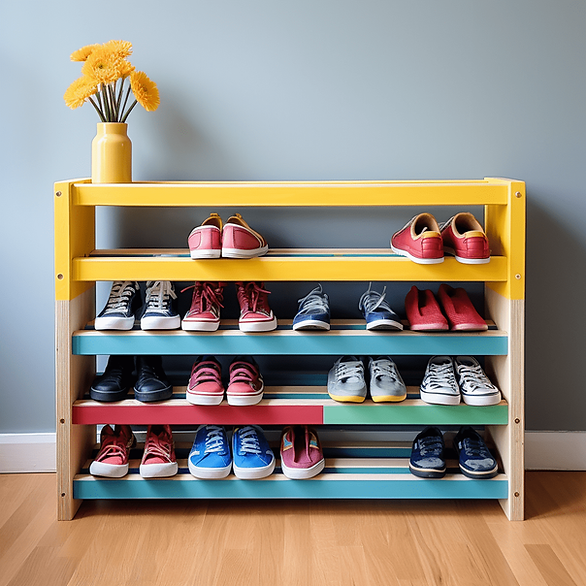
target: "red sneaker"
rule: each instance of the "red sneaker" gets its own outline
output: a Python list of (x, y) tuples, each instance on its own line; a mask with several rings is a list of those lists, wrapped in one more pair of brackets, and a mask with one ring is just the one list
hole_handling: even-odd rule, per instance
[(178, 471), (178, 464), (176, 458), (173, 439), (171, 429), (169, 425), (148, 425), (145, 443), (145, 447), (139, 470), (142, 477), (147, 478), (167, 477), (174, 476)]
[(419, 290), (416, 286), (412, 286), (405, 299), (405, 309), (408, 320), (410, 324), (410, 329), (414, 331), (442, 331), (449, 330), (448, 322), (431, 290)]
[(277, 320), (269, 306), (268, 299), (270, 292), (264, 289), (264, 283), (250, 282), (245, 283), (241, 282), (236, 282), (237, 296), (241, 311), (239, 321), (239, 327), (242, 332), (263, 332), (273, 330), (277, 328)]
[(100, 432), (101, 446), (97, 456), (90, 466), (89, 471), (91, 475), (119, 478), (125, 476), (128, 472), (129, 466), (128, 462), (131, 448), (136, 445), (136, 439), (129, 425), (116, 425), (113, 431), (110, 425), (105, 425)]
[(186, 398), (189, 403), (196, 405), (220, 405), (224, 396), (224, 390), (221, 377), (221, 365), (214, 357), (210, 356), (198, 358), (193, 365), (189, 381), (186, 392)]
[(394, 252), (400, 255), (405, 256), (414, 262), (421, 264), (436, 264), (444, 262), (444, 256), (442, 238), (438, 224), (434, 216), (428, 213), (421, 213), (413, 218), (400, 230), (393, 235), (391, 241), (391, 247)]
[(230, 366), (230, 381), (226, 392), (228, 405), (245, 406), (258, 404), (262, 399), (264, 391), (264, 383), (257, 364), (251, 357), (241, 357), (234, 358)]
[(193, 229), (188, 237), (188, 244), (190, 251), (191, 259), (197, 259), (220, 258), (222, 246), (222, 221), (220, 217), (217, 213), (211, 213), (209, 217), (203, 221), (201, 225)]
[(488, 329), (486, 322), (478, 313), (474, 307), (466, 291), (462, 288), (454, 288), (446, 284), (442, 284), (439, 289), (438, 293), (438, 297), (449, 320), (450, 330), (455, 331), (483, 331)]
[(458, 262), (466, 264), (487, 264), (490, 260), (490, 252), (488, 239), (481, 225), (471, 213), (466, 212), (462, 212), (457, 214), (444, 223), (441, 229), (444, 249), (445, 253), (455, 256)]
[(224, 226), (222, 234), (222, 257), (235, 258), (249, 258), (261, 256), (267, 253), (268, 249), (268, 244), (261, 235), (252, 229), (238, 213), (229, 218)]
[(194, 288), (190, 309), (185, 315), (181, 323), (182, 329), (186, 331), (216, 331), (220, 323), (220, 310), (223, 306), (223, 289), (226, 283), (218, 282), (196, 282), (193, 286), (185, 288), (180, 292), (183, 292), (190, 288)]

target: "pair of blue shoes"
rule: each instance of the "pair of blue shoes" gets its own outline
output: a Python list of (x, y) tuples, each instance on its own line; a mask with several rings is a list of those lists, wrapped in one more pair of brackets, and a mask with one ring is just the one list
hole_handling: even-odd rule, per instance
[[(467, 477), (477, 479), (485, 479), (495, 477), (498, 472), (498, 465), (480, 435), (469, 426), (464, 426), (454, 438), (453, 445), (458, 457), (460, 470)], [(443, 435), (437, 427), (428, 426), (414, 439), (409, 465), (410, 473), (423, 478), (442, 478), (446, 473), (445, 447)]]
[(275, 457), (260, 427), (250, 425), (235, 428), (232, 435), (231, 447), (224, 427), (214, 425), (200, 425), (197, 430), (192, 448), (188, 457), (188, 464), (189, 472), (198, 479), (220, 479), (228, 476), (232, 468), (236, 477), (242, 479), (258, 479), (268, 477), (275, 469)]
[[(311, 329), (324, 330), (330, 330), (330, 316), (329, 299), (326, 293), (324, 293), (320, 284), (299, 301), (299, 309), (293, 321), (293, 330), (307, 330)], [(381, 293), (373, 291), (370, 284), (368, 290), (360, 297), (359, 308), (365, 318), (367, 330), (404, 330), (400, 319), (385, 300), (386, 286)]]

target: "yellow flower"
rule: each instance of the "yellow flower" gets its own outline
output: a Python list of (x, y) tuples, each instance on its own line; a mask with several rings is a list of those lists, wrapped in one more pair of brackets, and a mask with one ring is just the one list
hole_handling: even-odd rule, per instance
[(80, 62), (86, 61), (88, 57), (93, 51), (102, 45), (97, 44), (93, 44), (85, 46), (71, 54), (70, 59), (71, 61)]
[(82, 74), (95, 81), (101, 84), (108, 84), (113, 83), (122, 76), (120, 70), (120, 58), (102, 45), (90, 54), (82, 67)]
[(123, 58), (119, 64), (119, 70), (120, 74), (123, 78), (127, 78), (135, 68), (130, 62)]
[(102, 46), (104, 50), (109, 51), (118, 58), (123, 59), (131, 55), (132, 53), (132, 45), (130, 42), (121, 40), (117, 41), (116, 40), (112, 40), (108, 42), (103, 44)]
[(159, 92), (155, 83), (149, 79), (147, 75), (143, 72), (133, 71), (130, 75), (130, 80), (131, 88), (137, 102), (143, 106), (148, 111), (155, 111), (158, 107), (160, 103), (160, 99)]
[(73, 82), (66, 91), (64, 95), (64, 99), (67, 106), (72, 109), (75, 109), (83, 105), (84, 102), (91, 96), (97, 93), (97, 84), (94, 83), (84, 75)]

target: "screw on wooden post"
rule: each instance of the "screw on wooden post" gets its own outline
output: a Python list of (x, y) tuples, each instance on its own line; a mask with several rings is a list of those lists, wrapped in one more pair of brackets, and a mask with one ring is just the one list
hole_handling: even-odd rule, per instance
[(60, 197), (62, 196), (62, 192), (61, 191), (57, 191), (55, 195), (57, 196), (55, 197)]
[(517, 198), (521, 198), (522, 196), (521, 192), (517, 191), (515, 194), (516, 199)]
[(62, 273), (58, 273), (60, 274), (57, 274), (57, 278), (58, 280), (62, 280), (64, 279), (64, 275)]
[(519, 418), (515, 418), (515, 420), (514, 420), (516, 424), (519, 424), (520, 423), (520, 419)]

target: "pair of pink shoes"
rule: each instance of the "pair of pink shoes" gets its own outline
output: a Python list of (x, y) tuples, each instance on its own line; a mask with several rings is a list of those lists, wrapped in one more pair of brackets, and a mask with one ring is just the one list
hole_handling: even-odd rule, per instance
[(483, 331), (488, 329), (486, 322), (477, 312), (467, 294), (463, 288), (455, 288), (443, 283), (438, 290), (438, 297), (442, 305), (442, 308), (431, 290), (419, 290), (415, 285), (410, 289), (405, 300), (405, 310), (412, 331)]
[(221, 217), (216, 213), (211, 213), (209, 217), (199, 226), (193, 229), (188, 237), (188, 245), (192, 259), (211, 259), (223, 257), (241, 259), (257, 257), (266, 254), (268, 250), (268, 244), (260, 234), (252, 229), (241, 216), (237, 213), (230, 217), (223, 226)]
[(239, 356), (234, 359), (229, 368), (229, 384), (225, 391), (222, 381), (221, 364), (211, 355), (197, 358), (193, 366), (186, 392), (186, 398), (189, 403), (196, 405), (208, 405), (215, 406), (221, 404), (225, 394), (229, 405), (238, 406), (245, 406), (256, 405), (262, 400), (264, 391), (264, 383), (258, 366), (252, 357)]
[[(128, 474), (130, 451), (136, 444), (136, 439), (129, 425), (116, 425), (113, 430), (110, 425), (105, 425), (102, 429), (100, 434), (101, 444), (100, 449), (95, 459), (90, 466), (89, 471), (91, 475), (115, 478), (120, 478)], [(171, 429), (169, 425), (148, 425), (144, 450), (139, 470), (140, 474), (143, 478), (150, 478), (169, 477), (177, 474), (178, 468)]]
[(464, 264), (484, 264), (490, 262), (490, 251), (488, 239), (481, 225), (470, 212), (461, 212), (451, 218), (440, 227), (434, 216), (428, 213), (422, 213), (414, 217), (400, 230), (393, 235), (391, 241), (391, 247), (394, 252), (408, 258), (417, 264), (436, 264), (444, 262), (444, 254), (454, 255), (457, 261)]
[(283, 473), (287, 478), (294, 479), (306, 479), (314, 477), (324, 469), (325, 465), (325, 461), (320, 441), (315, 430), (305, 425), (297, 425), (284, 428), (281, 437), (280, 449), (281, 467)]

